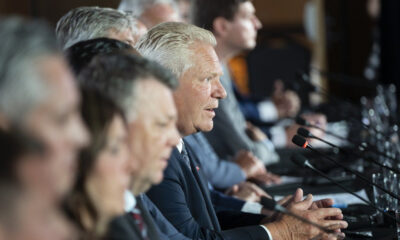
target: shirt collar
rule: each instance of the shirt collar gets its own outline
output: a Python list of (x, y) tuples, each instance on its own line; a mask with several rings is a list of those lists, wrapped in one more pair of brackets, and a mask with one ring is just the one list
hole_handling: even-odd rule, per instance
[(131, 191), (127, 190), (126, 190), (124, 194), (125, 202), (125, 206), (124, 208), (126, 212), (130, 212), (135, 208), (137, 201), (135, 197)]
[(181, 137), (180, 140), (176, 147), (177, 147), (177, 149), (179, 152), (180, 154), (182, 152), (183, 146), (184, 142), (183, 144), (183, 140)]

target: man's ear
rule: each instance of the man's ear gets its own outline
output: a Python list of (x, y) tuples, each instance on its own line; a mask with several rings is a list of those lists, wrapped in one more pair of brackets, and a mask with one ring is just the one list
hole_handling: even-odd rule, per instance
[(226, 19), (222, 17), (218, 17), (214, 20), (213, 25), (214, 34), (218, 37), (220, 37), (224, 38), (227, 34), (230, 28), (230, 22)]

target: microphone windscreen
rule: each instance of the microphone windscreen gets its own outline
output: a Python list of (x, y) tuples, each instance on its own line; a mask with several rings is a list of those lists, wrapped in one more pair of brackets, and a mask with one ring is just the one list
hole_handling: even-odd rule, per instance
[(275, 211), (276, 201), (272, 199), (265, 197), (261, 197), (260, 203), (264, 208), (268, 210)]
[(298, 135), (294, 135), (296, 136), (293, 136), (292, 141), (294, 144), (300, 147), (305, 148), (307, 147), (308, 143), (305, 138), (302, 137)]
[(297, 124), (304, 126), (307, 125), (307, 121), (303, 118), (299, 116), (297, 116), (295, 120)]
[(304, 167), (307, 160), (303, 155), (297, 154), (293, 154), (291, 157), (292, 162), (293, 162), (298, 165), (302, 167)]
[(299, 129), (298, 127), (297, 134), (305, 138), (310, 138), (314, 136), (306, 129), (301, 127)]

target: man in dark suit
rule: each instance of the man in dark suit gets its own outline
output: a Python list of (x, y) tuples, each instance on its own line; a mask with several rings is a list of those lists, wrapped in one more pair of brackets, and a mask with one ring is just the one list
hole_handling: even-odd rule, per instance
[[(68, 52), (71, 62), (75, 69), (81, 69), (78, 79), (83, 86), (96, 89), (113, 99), (123, 110), (128, 122), (130, 149), (132, 154), (131, 161), (133, 171), (132, 182), (132, 193), (127, 193), (127, 199), (126, 214), (112, 221), (107, 239), (170, 239), (185, 240), (189, 239), (178, 232), (164, 217), (149, 199), (143, 195), (151, 185), (159, 183), (162, 179), (167, 159), (172, 149), (177, 143), (179, 138), (176, 128), (176, 110), (173, 102), (172, 91), (177, 86), (177, 81), (167, 70), (155, 63), (134, 55), (133, 52), (118, 53), (119, 45), (116, 40), (106, 39), (95, 39), (75, 44)], [(82, 58), (91, 63), (84, 67), (76, 66), (84, 63)], [(74, 51), (75, 46), (84, 51)], [(125, 45), (122, 49), (127, 49)]]
[[(190, 149), (181, 141), (173, 151), (167, 168), (164, 173), (164, 180), (158, 185), (151, 188), (148, 195), (159, 208), (167, 219), (182, 233), (191, 239), (310, 239), (321, 233), (319, 230), (289, 217), (284, 216), (273, 222), (261, 225), (259, 216), (246, 216), (246, 222), (241, 219), (242, 213), (234, 212), (229, 212), (224, 224), (229, 230), (222, 230), (212, 205), (208, 188), (201, 171), (198, 167), (197, 162)], [(210, 131), (213, 127), (214, 110), (218, 107), (218, 100), (225, 97), (226, 93), (219, 80), (222, 70), (217, 56), (213, 48), (216, 43), (215, 39), (211, 32), (188, 24), (180, 23), (162, 23), (151, 29), (137, 44), (138, 51), (144, 56), (157, 61), (170, 69), (179, 77), (179, 88), (173, 93), (178, 112), (178, 119), (177, 126), (181, 136), (186, 136), (199, 131)], [(333, 208), (312, 208), (312, 197), (310, 194), (305, 200), (288, 204), (289, 209), (306, 218), (327, 227), (337, 230), (347, 226), (346, 222), (339, 220), (324, 220), (330, 217), (341, 216), (341, 210)]]

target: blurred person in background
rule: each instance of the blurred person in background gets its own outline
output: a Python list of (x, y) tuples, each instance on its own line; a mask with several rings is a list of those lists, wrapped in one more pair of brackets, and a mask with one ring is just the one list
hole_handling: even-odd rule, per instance
[(129, 156), (126, 120), (121, 110), (109, 99), (101, 95), (98, 91), (81, 89), (82, 96), (81, 113), (84, 121), (87, 126), (92, 139), (91, 143), (82, 150), (78, 158), (77, 178), (73, 188), (66, 200), (66, 209), (72, 220), (82, 232), (82, 239), (103, 239), (108, 229), (108, 225), (113, 218), (124, 213), (124, 192), (129, 187), (130, 175)]
[(160, 23), (167, 22), (179, 22), (183, 21), (180, 15), (179, 8), (175, 0), (122, 0), (119, 5), (118, 9), (123, 11), (130, 12), (141, 22), (149, 29), (156, 25)]
[(76, 239), (76, 232), (65, 220), (58, 210), (59, 209), (40, 193), (20, 185), (18, 179), (22, 170), (21, 166), (32, 161), (36, 162), (45, 161), (46, 148), (43, 144), (30, 136), (25, 135), (19, 132), (8, 130), (0, 130), (0, 173), (1, 177), (0, 182), (0, 239), (5, 240), (24, 240), (28, 239), (33, 240), (71, 240)]
[(131, 13), (109, 8), (91, 7), (79, 7), (71, 10), (62, 17), (60, 19), (57, 23), (56, 30), (56, 35), (58, 40), (65, 50), (66, 49), (76, 43), (81, 41), (105, 37), (119, 40), (128, 44), (134, 46), (136, 42), (147, 30), (143, 24), (133, 17)]
[(46, 24), (36, 21), (28, 21), (18, 18), (10, 18), (0, 20), (0, 33), (2, 37), (2, 44), (0, 48), (0, 127), (6, 130), (16, 129), (41, 141), (45, 147), (46, 151), (40, 160), (21, 162), (15, 171), (18, 183), (22, 186), (37, 193), (54, 204), (58, 203), (70, 189), (74, 180), (76, 169), (76, 158), (79, 150), (88, 143), (89, 137), (81, 119), (79, 112), (80, 97), (75, 85), (74, 79), (58, 47), (54, 34)]
[[(216, 51), (225, 73), (221, 79), (222, 83), (228, 92), (227, 98), (221, 101), (221, 106), (217, 111), (215, 121), (215, 127), (212, 132), (205, 135), (220, 156), (224, 157), (233, 155), (241, 149), (251, 150), (259, 158), (268, 164), (275, 161), (267, 155), (273, 156), (275, 154), (274, 147), (283, 147), (291, 145), (291, 138), (297, 130), (298, 125), (294, 124), (284, 127), (278, 125), (269, 129), (271, 136), (271, 141), (261, 130), (261, 129), (246, 121), (240, 104), (238, 100), (235, 96), (235, 88), (227, 64), (228, 60), (243, 51), (253, 49), (256, 45), (257, 31), (262, 27), (261, 23), (255, 14), (255, 9), (251, 1), (247, 0), (219, 0), (215, 1), (203, 0), (195, 0), (193, 6), (193, 20), (195, 24), (213, 32), (217, 40)], [(273, 101), (262, 102), (253, 108), (257, 113), (258, 118), (264, 122), (287, 117), (295, 117), (300, 108), (300, 102), (297, 96), (294, 92), (285, 90), (281, 82), (276, 82), (274, 94), (272, 97)], [(314, 123), (315, 121), (326, 122), (324, 118), (319, 115), (313, 115), (314, 120), (308, 119)], [(269, 151), (265, 151), (265, 145), (271, 146)], [(232, 141), (221, 141), (228, 138)]]

